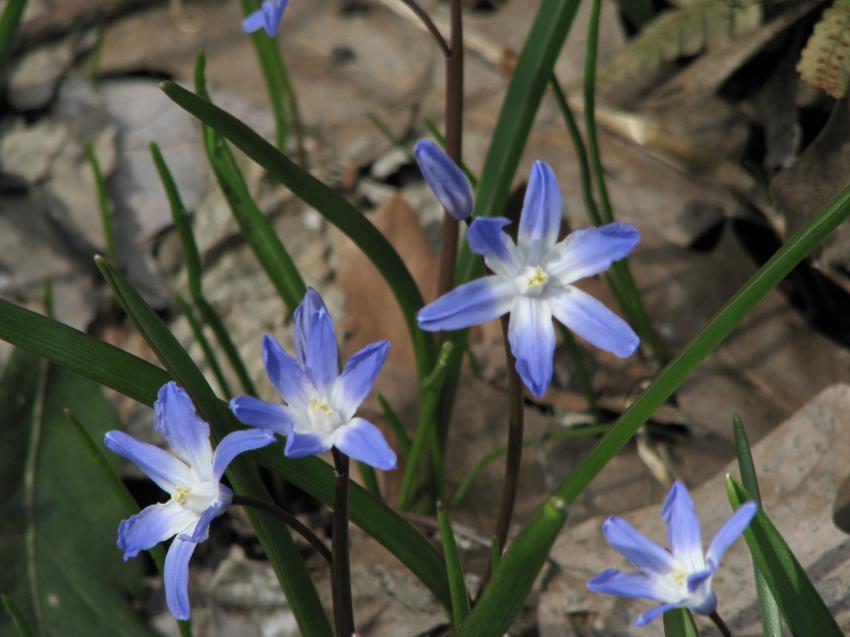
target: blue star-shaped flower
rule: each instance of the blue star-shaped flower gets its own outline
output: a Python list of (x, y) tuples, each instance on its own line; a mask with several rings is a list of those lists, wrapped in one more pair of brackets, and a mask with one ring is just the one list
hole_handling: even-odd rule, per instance
[(525, 385), (535, 396), (543, 396), (551, 382), (555, 344), (553, 317), (595, 346), (621, 357), (632, 355), (639, 343), (638, 337), (626, 323), (597, 300), (573, 285), (577, 280), (600, 273), (633, 250), (640, 238), (638, 230), (630, 224), (618, 222), (599, 227), (577, 230), (558, 242), (562, 211), (561, 196), (556, 177), (548, 164), (538, 161), (533, 166), (521, 214), (517, 244), (502, 229), (511, 222), (505, 218), (476, 218), (469, 227), (467, 238), (471, 250), (483, 257), (492, 274), (461, 285), (420, 310), (417, 318), (421, 328), (430, 331), (456, 330), (482, 323), (510, 312), (509, 342), (516, 361), (516, 368)]
[(388, 341), (381, 341), (368, 345), (348, 359), (341, 374), (338, 365), (338, 352), (333, 322), (319, 294), (310, 288), (295, 313), (295, 332), (294, 337), (297, 359), (289, 356), (271, 334), (263, 339), (263, 356), (268, 377), (287, 405), (272, 404), (247, 396), (236, 397), (230, 401), (230, 409), (241, 422), (286, 436), (285, 454), (289, 457), (300, 457), (325, 452), (335, 447), (350, 457), (380, 469), (393, 469), (396, 465), (396, 456), (377, 427), (366, 420), (355, 416), (357, 409), (369, 393), (387, 357), (390, 345)]
[(707, 552), (703, 552), (700, 527), (692, 498), (682, 483), (676, 482), (671, 489), (662, 508), (662, 517), (667, 526), (669, 541), (672, 551), (667, 551), (642, 535), (622, 518), (611, 516), (603, 524), (603, 534), (610, 545), (622, 554), (642, 572), (638, 574), (624, 573), (616, 569), (607, 569), (589, 581), (587, 586), (590, 591), (630, 598), (644, 598), (663, 603), (638, 617), (635, 625), (642, 626), (671, 609), (684, 607), (701, 614), (710, 615), (716, 610), (717, 598), (711, 587), (711, 580), (726, 550), (739, 538), (757, 512), (757, 505), (753, 502), (744, 503), (727, 521), (713, 538)]
[(189, 396), (172, 381), (160, 388), (155, 405), (155, 428), (164, 435), (173, 453), (140, 441), (121, 431), (113, 430), (105, 434), (105, 444), (110, 450), (135, 463), (146, 475), (172, 497), (168, 502), (148, 506), (139, 513), (121, 522), (118, 531), (118, 546), (123, 552), (126, 560), (176, 535), (167, 553), (164, 568), (166, 601), (171, 612), (178, 620), (187, 620), (190, 616), (188, 592), (188, 563), (197, 544), (207, 539), (210, 522), (224, 513), (231, 503), (233, 492), (220, 481), (228, 465), (239, 453), (263, 447), (275, 441), (272, 433), (255, 429), (233, 432), (225, 436), (214, 451), (211, 446), (209, 425), (198, 416)]

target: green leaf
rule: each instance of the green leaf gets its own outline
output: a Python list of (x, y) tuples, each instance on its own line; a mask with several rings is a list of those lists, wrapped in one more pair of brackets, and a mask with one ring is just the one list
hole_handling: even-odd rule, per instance
[(92, 144), (88, 141), (85, 145), (85, 155), (90, 165), (95, 183), (96, 195), (101, 222), (107, 253), (110, 259), (117, 263), (117, 254), (112, 225), (111, 213), (108, 195), (104, 177)]
[(444, 558), (447, 572), (452, 601), (452, 618), (453, 626), (458, 629), (470, 612), (470, 602), (458, 549), (452, 527), (446, 510), (438, 503), (437, 513)]
[(419, 329), (416, 322), (416, 312), (425, 304), (414, 279), (394, 248), (369, 220), (347, 201), (275, 149), (241, 121), (207, 101), (171, 82), (165, 82), (160, 86), (167, 96), (180, 106), (214, 129), (268, 171), (271, 176), (290, 189), (300, 198), (315, 209), (353, 241), (375, 265), (387, 282), (400, 306), (413, 341), (420, 379), (432, 369), (436, 356), (433, 337)]
[(26, 5), (26, 0), (8, 0), (0, 17), (0, 90), (3, 89), (5, 82), (5, 69), (12, 52), (16, 34), (22, 18)]
[(6, 594), (0, 594), (0, 599), (13, 624), (15, 630), (18, 637), (31, 637), (32, 634), (28, 627), (24, 618), (15, 604)]
[[(829, 609), (782, 537), (763, 510), (759, 510), (744, 534), (745, 539), (758, 569), (761, 573), (775, 599), (792, 634), (797, 635), (816, 635), (820, 637), (839, 637), (843, 635)], [(726, 487), (730, 502), (735, 509), (753, 498), (742, 485), (727, 474)]]
[[(215, 439), (219, 440), (238, 425), (225, 404), (218, 400), (198, 368), (164, 324), (120, 273), (104, 259), (97, 258), (96, 263), (119, 301), (159, 359), (173, 375), (175, 380), (193, 399), (201, 416), (210, 424)], [(292, 610), (302, 634), (312, 636), (331, 637), (331, 629), (320, 600), (302, 558), (286, 526), (266, 512), (252, 508), (247, 512), (267, 557), (274, 568), (283, 591)], [(236, 493), (263, 500), (270, 500), (269, 496), (250, 458), (242, 456), (236, 459), (227, 470), (227, 475)]]
[(0, 447), (0, 501), (4, 513), (0, 520), (0, 589), (7, 593), (35, 634), (51, 634), (73, 637), (104, 633), (126, 636), (154, 636), (129, 606), (127, 598), (140, 594), (144, 567), (141, 560), (124, 563), (115, 545), (118, 523), (126, 514), (124, 507), (107, 488), (101, 489), (102, 477), (78, 441), (77, 433), (65, 422), (64, 410), (67, 405), (86, 416), (90, 435), (101, 437), (117, 420), (116, 414), (96, 384), (65, 369), (56, 368), (18, 348), (11, 355), (0, 380), (0, 412), (5, 416)]
[[(753, 500), (761, 506), (761, 499), (754, 465), (746, 432), (739, 414), (734, 414), (733, 421), (734, 439), (743, 486), (753, 496)], [(754, 560), (754, 575), (758, 600), (762, 618), (762, 628), (764, 637), (782, 637), (782, 628), (779, 607), (757, 565)]]
[(523, 530), (500, 560), (489, 584), (458, 632), (456, 637), (480, 637), (486, 635), (503, 635), (511, 625), (515, 616), (522, 607), (567, 517), (566, 507), (563, 500), (556, 496), (548, 499), (537, 511), (533, 519)]
[(670, 610), (664, 614), (663, 618), (665, 637), (698, 637), (698, 633), (692, 617), (690, 613), (687, 609), (681, 608)]
[[(168, 372), (124, 351), (72, 328), (0, 299), (0, 338), (60, 365), (70, 368), (145, 405), (153, 404), (159, 387), (173, 378)], [(350, 488), (350, 519), (390, 551), (420, 579), (446, 608), (451, 608), (444, 563), (432, 545), (397, 513), (353, 483)], [(318, 458), (286, 459), (278, 446), (253, 453), (261, 464), (327, 505), (333, 506), (333, 469)]]

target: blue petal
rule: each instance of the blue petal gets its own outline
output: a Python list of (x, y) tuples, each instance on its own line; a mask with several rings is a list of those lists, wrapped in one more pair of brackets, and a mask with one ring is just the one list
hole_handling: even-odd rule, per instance
[(330, 387), (339, 375), (339, 357), (333, 323), (329, 314), (325, 311), (319, 311), (313, 314), (306, 344), (306, 363), (305, 368), (308, 376), (316, 388), (324, 390)]
[(685, 486), (677, 480), (670, 490), (662, 508), (662, 519), (666, 522), (670, 546), (677, 561), (685, 565), (689, 573), (696, 573), (704, 571), (706, 567), (702, 544), (700, 526), (693, 501)]
[(199, 519), (199, 515), (172, 500), (166, 503), (157, 504), (146, 507), (142, 511), (119, 523), (117, 545), (123, 552), (124, 560), (134, 557), (142, 550), (146, 550), (169, 538), (193, 528)]
[(333, 388), (332, 401), (335, 407), (341, 411), (345, 420), (352, 417), (359, 406), (369, 393), (386, 359), (390, 349), (390, 341), (380, 341), (366, 346), (347, 360), (343, 371)]
[(497, 274), (507, 278), (514, 278), (518, 276), (524, 265), (524, 259), (511, 238), (502, 228), (510, 224), (510, 220), (504, 217), (478, 218), (474, 219), (467, 232), (466, 239), (473, 253), (483, 256), (487, 267)]
[(688, 591), (692, 594), (711, 578), (716, 570), (716, 567), (712, 566), (706, 570), (688, 575), (687, 581)]
[(595, 298), (574, 286), (559, 286), (554, 288), (548, 301), (554, 316), (561, 323), (596, 347), (620, 357), (627, 357), (634, 353), (640, 342), (638, 337), (627, 323)]
[(283, 399), (290, 404), (307, 405), (310, 399), (311, 383), (305, 372), (294, 358), (289, 356), (274, 337), (268, 334), (263, 337), (263, 359), (268, 377)]
[(274, 37), (278, 32), (285, 10), (288, 6), (289, 0), (266, 0), (263, 5), (263, 9), (265, 13), (265, 30), (270, 37)]
[(712, 591), (711, 590), (698, 604), (688, 604), (688, 607), (694, 612), (705, 615), (710, 615), (715, 612), (717, 605), (717, 599), (716, 594)]
[(261, 8), (248, 15), (242, 22), (242, 30), (247, 33), (252, 33), (264, 27), (265, 25), (265, 17), (263, 9)]
[(593, 592), (606, 594), (629, 598), (643, 598), (658, 601), (663, 601), (663, 596), (658, 594), (653, 585), (652, 580), (644, 575), (636, 574), (627, 574), (615, 569), (607, 569), (588, 581), (587, 588)]
[(681, 607), (681, 604), (664, 604), (654, 608), (638, 617), (634, 624), (636, 627), (640, 627), (644, 626), (663, 614), (671, 610)]
[(396, 469), (397, 463), (396, 455), (386, 441), (381, 431), (371, 423), (361, 418), (355, 418), (334, 432), (334, 446), (351, 458), (358, 460), (379, 469), (386, 470)]
[(471, 215), (473, 204), (473, 195), (470, 183), (464, 173), (446, 153), (430, 140), (424, 139), (418, 142), (414, 148), (414, 153), (423, 175), (430, 188), (447, 212), (457, 220), (465, 220)]
[(155, 429), (162, 433), (177, 456), (191, 466), (201, 479), (209, 478), (212, 455), (209, 425), (198, 416), (191, 397), (173, 381), (161, 386), (154, 406), (155, 414)]
[(281, 405), (273, 404), (248, 396), (240, 396), (232, 399), (229, 403), (230, 410), (241, 423), (273, 432), (284, 436), (288, 434), (291, 428), (292, 420), (286, 408)]
[(739, 538), (750, 523), (757, 512), (758, 508), (757, 504), (753, 502), (746, 502), (729, 518), (715, 535), (711, 542), (706, 555), (707, 560), (710, 566), (717, 567), (729, 546)]
[(164, 582), (167, 604), (173, 616), (179, 620), (188, 620), (190, 616), (188, 589), (188, 563), (197, 544), (177, 537), (172, 543), (167, 552), (164, 567)]
[(527, 253), (528, 263), (537, 264), (542, 256), (556, 243), (561, 223), (562, 211), (561, 195), (557, 179), (551, 167), (543, 161), (536, 161), (533, 165), (522, 208), (518, 236), (518, 245)]
[(332, 444), (328, 442), (321, 436), (313, 434), (301, 434), (293, 432), (287, 437), (285, 449), (285, 456), (292, 458), (298, 458), (325, 452), (331, 448)]
[(153, 445), (141, 442), (126, 433), (116, 430), (105, 433), (104, 442), (107, 448), (134, 463), (152, 480), (165, 491), (170, 493), (179, 486), (189, 484), (195, 480), (189, 468), (174, 456)]
[(547, 303), (537, 298), (520, 297), (515, 300), (511, 312), (508, 334), (511, 350), (516, 360), (516, 369), (528, 389), (536, 396), (541, 397), (547, 390), (552, 378), (555, 337), (551, 311)]
[(273, 443), (275, 439), (273, 432), (260, 429), (251, 429), (242, 431), (235, 431), (228, 434), (221, 440), (216, 449), (213, 458), (213, 476), (215, 480), (219, 480), (232, 460), (240, 453), (261, 448)]
[(634, 226), (620, 221), (603, 226), (576, 230), (555, 246), (552, 260), (548, 261), (545, 268), (549, 274), (568, 284), (582, 278), (594, 275), (607, 270), (613, 262), (626, 257), (640, 241), (640, 233)]
[(417, 316), (419, 325), (423, 330), (430, 331), (455, 330), (486, 322), (502, 315), (509, 311), (516, 293), (514, 283), (495, 275), (480, 278), (459, 286), (420, 310)]
[(303, 370), (307, 368), (307, 353), (310, 333), (314, 315), (321, 311), (328, 313), (326, 306), (320, 294), (311, 287), (308, 288), (304, 297), (297, 307), (294, 314), (294, 340), (297, 358)]
[(222, 485), (220, 488), (224, 495), (224, 499), (217, 502), (210, 506), (201, 513), (195, 526), (187, 532), (180, 535), (176, 539), (197, 543), (204, 541), (208, 538), (208, 532), (211, 522), (216, 518), (224, 514), (229, 507), (233, 497), (233, 493), (229, 488)]
[(610, 545), (628, 559), (632, 564), (645, 573), (650, 574), (665, 574), (676, 568), (672, 555), (644, 536), (623, 519), (617, 516), (611, 516), (602, 524), (603, 534)]

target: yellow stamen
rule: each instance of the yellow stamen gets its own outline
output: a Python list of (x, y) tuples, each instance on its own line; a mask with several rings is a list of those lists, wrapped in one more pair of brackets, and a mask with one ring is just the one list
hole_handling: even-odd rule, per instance
[(172, 495), (172, 499), (182, 506), (186, 504), (187, 497), (190, 493), (190, 487), (181, 486), (176, 489)]
[(548, 274), (547, 274), (539, 265), (535, 267), (534, 271), (527, 281), (529, 287), (542, 286), (546, 284), (549, 278)]
[(683, 568), (679, 567), (669, 575), (680, 589), (685, 587), (687, 579), (687, 572)]
[(309, 404), (309, 409), (313, 411), (320, 411), (327, 416), (333, 415), (333, 410), (328, 403), (324, 400), (319, 401), (315, 398), (312, 398)]

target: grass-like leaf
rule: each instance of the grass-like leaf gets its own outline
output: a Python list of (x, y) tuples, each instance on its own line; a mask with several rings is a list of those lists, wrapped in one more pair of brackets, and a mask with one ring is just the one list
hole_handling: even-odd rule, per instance
[(388, 283), (401, 309), (414, 344), (419, 377), (423, 378), (432, 368), (436, 358), (433, 337), (419, 329), (416, 322), (416, 313), (425, 303), (414, 279), (394, 248), (375, 226), (350, 203), (274, 148), (241, 121), (202, 98), (171, 82), (165, 82), (160, 86), (169, 98), (219, 133), (259, 164), (273, 177), (314, 208), (353, 241), (373, 263)]
[[(153, 405), (158, 389), (165, 383), (176, 378), (163, 369), (70, 327), (4, 300), (0, 298), (0, 338), (61, 366), (66, 367), (145, 405)], [(451, 607), (444, 563), (430, 543), (397, 513), (356, 484), (350, 486), (350, 519), (390, 551), (420, 579), (446, 608)], [(316, 458), (286, 459), (278, 446), (253, 452), (259, 463), (329, 506), (333, 503), (333, 470), (328, 464)]]
[(545, 562), (552, 546), (567, 518), (566, 506), (563, 500), (556, 496), (550, 498), (539, 508), (531, 522), (523, 530), (500, 560), (488, 586), (457, 633), (457, 637), (480, 637), (486, 635), (503, 635), (510, 626), (523, 604), (533, 585), (539, 571)]
[(698, 637), (698, 633), (692, 617), (690, 613), (687, 609), (681, 608), (671, 610), (663, 615), (663, 620), (665, 637)]
[[(738, 462), (744, 488), (753, 496), (753, 500), (761, 507), (761, 501), (757, 478), (746, 431), (739, 415), (735, 414), (733, 418), (733, 424), (734, 438)], [(762, 620), (762, 628), (764, 637), (782, 637), (782, 628), (780, 612), (778, 605), (755, 561), (754, 562), (754, 574), (756, 589)]]
[(25, 619), (15, 604), (9, 596), (5, 594), (0, 594), (0, 600), (11, 620), (16, 633), (20, 637), (31, 637), (32, 634), (27, 624)]
[(5, 69), (12, 52), (16, 33), (20, 24), (26, 5), (26, 0), (8, 0), (0, 16), (0, 89), (1, 91), (5, 83)]
[(437, 513), (444, 558), (448, 576), (448, 580), (452, 601), (452, 623), (457, 630), (470, 612), (470, 602), (465, 582), (464, 574), (452, 526), (447, 513), (442, 506), (438, 504)]
[(109, 257), (112, 261), (117, 263), (117, 253), (112, 224), (112, 215), (106, 185), (99, 162), (91, 142), (85, 143), (85, 154), (91, 168), (95, 184), (96, 192), (96, 196), (107, 253)]
[[(776, 600), (790, 630), (795, 635), (816, 635), (820, 637), (839, 637), (843, 635), (830, 611), (777, 529), (763, 511), (759, 510), (744, 534), (745, 539), (758, 569), (761, 573)], [(746, 501), (753, 500), (753, 496), (734, 478), (726, 475), (726, 490), (733, 508), (737, 508)]]

